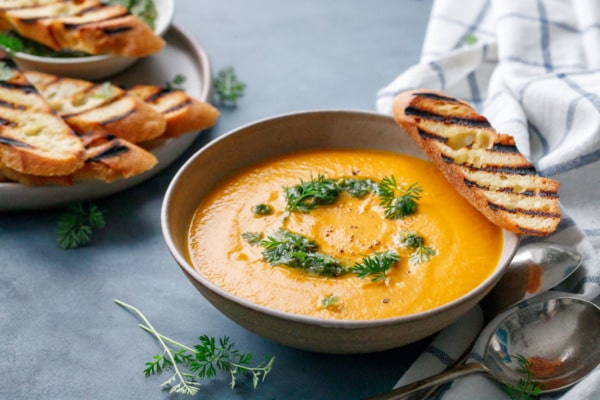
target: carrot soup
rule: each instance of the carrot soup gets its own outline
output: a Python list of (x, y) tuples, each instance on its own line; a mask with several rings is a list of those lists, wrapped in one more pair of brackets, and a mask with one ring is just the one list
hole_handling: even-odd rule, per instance
[(446, 304), (473, 290), (493, 272), (499, 260), (503, 244), (501, 229), (490, 222), (455, 191), (431, 162), (398, 153), (375, 150), (331, 149), (299, 152), (277, 157), (243, 169), (216, 187), (200, 202), (190, 224), (188, 235), (189, 258), (194, 268), (219, 287), (241, 298), (277, 310), (301, 315), (344, 320), (367, 320), (387, 318), (416, 313)]

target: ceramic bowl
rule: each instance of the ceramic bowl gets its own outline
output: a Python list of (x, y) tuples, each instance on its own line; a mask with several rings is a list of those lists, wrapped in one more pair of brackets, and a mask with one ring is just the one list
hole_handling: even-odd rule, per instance
[[(107, 78), (116, 74), (132, 66), (139, 58), (115, 55), (98, 55), (82, 57), (67, 57), (63, 58), (38, 56), (25, 53), (17, 52), (12, 56), (21, 69), (38, 71), (66, 77), (90, 80), (98, 80)], [(171, 24), (174, 14), (174, 0), (154, 0), (155, 5), (157, 12), (157, 17), (155, 23), (155, 32), (161, 36), (165, 34)]]
[(501, 277), (518, 247), (519, 236), (503, 230), (504, 243), (501, 257), (492, 275), (473, 290), (455, 301), (421, 313), (378, 320), (353, 321), (325, 319), (296, 315), (271, 309), (237, 297), (210, 282), (190, 264), (186, 249), (186, 234), (189, 223), (200, 199), (216, 184), (238, 169), (270, 157), (294, 151), (324, 147), (385, 149), (424, 158), (421, 151), (391, 117), (373, 113), (356, 111), (333, 110), (329, 111), (309, 111), (278, 116), (247, 125), (228, 133), (212, 142), (192, 156), (175, 175), (166, 192), (161, 213), (161, 222), (164, 238), (169, 250), (182, 271), (203, 296), (227, 317), (249, 330), (278, 343), (297, 348), (319, 352), (343, 354), (372, 352), (394, 348), (420, 340), (440, 330), (456, 320), (480, 301)]

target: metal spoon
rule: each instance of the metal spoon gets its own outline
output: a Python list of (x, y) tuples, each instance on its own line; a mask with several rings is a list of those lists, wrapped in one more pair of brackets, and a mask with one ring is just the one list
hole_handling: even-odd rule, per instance
[[(487, 322), (492, 319), (503, 310), (519, 302), (551, 289), (566, 279), (580, 266), (582, 259), (581, 254), (573, 248), (556, 244), (534, 243), (520, 246), (502, 278), (481, 302)], [(436, 390), (438, 386), (432, 385), (429, 389), (418, 393), (417, 398), (428, 399)], [(467, 348), (464, 353), (450, 368), (454, 368), (464, 363), (470, 354), (471, 349)], [(378, 400), (389, 400), (401, 398), (392, 391), (379, 395)], [(474, 341), (478, 335), (473, 336)]]
[(503, 383), (518, 389), (520, 381), (527, 378), (517, 358), (522, 357), (530, 362), (530, 372), (543, 393), (564, 389), (580, 381), (600, 363), (600, 342), (596, 339), (600, 331), (600, 308), (588, 301), (573, 297), (557, 297), (533, 302), (524, 308), (515, 307), (492, 331), (482, 362), (475, 362), (456, 367), (434, 376), (406, 385), (384, 394), (372, 397), (368, 400), (395, 399), (435, 385), (439, 385), (472, 373), (484, 373)]
[[(578, 251), (571, 247), (556, 244), (536, 243), (520, 246), (502, 278), (484, 298), (480, 303), (484, 312), (485, 320), (489, 321), (505, 309), (519, 302), (554, 288), (578, 269), (582, 261), (582, 256)], [(433, 386), (428, 389), (410, 396), (425, 400), (430, 398), (438, 390), (438, 386)], [(467, 360), (471, 352), (471, 348), (467, 348), (463, 354), (449, 368), (461, 365)], [(474, 335), (473, 340), (479, 335)], [(398, 397), (389, 397), (393, 399)]]
[(571, 247), (555, 244), (536, 243), (521, 246), (513, 258), (507, 270), (500, 280), (481, 302), (487, 320), (489, 321), (503, 310), (516, 303), (552, 289), (567, 278), (580, 266), (582, 259), (581, 254)]

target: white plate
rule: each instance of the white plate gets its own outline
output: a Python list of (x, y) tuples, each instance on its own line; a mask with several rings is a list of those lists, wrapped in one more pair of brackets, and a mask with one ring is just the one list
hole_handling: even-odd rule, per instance
[[(162, 170), (176, 159), (193, 143), (199, 133), (190, 133), (178, 138), (169, 140), (152, 151), (159, 163), (151, 170), (131, 178), (108, 183), (97, 181), (78, 182), (70, 186), (28, 186), (17, 183), (0, 183), (0, 211), (13, 211), (51, 208), (72, 202), (99, 198), (119, 192), (145, 181)], [(184, 32), (173, 25), (165, 35), (167, 46), (160, 52), (141, 61), (123, 73), (110, 80), (114, 83), (128, 85), (147, 83), (162, 85), (179, 74), (186, 77), (183, 87), (186, 93), (203, 101), (208, 102), (212, 84), (211, 64), (205, 50)]]
[[(91, 80), (98, 80), (110, 77), (126, 69), (138, 61), (139, 59), (130, 57), (115, 55), (99, 55), (83, 57), (58, 58), (54, 57), (45, 57), (16, 52), (13, 57), (16, 63), (23, 69), (28, 69), (67, 77)], [(160, 36), (164, 36), (171, 24), (174, 16), (174, 0), (154, 0), (155, 5), (157, 12), (154, 31)]]

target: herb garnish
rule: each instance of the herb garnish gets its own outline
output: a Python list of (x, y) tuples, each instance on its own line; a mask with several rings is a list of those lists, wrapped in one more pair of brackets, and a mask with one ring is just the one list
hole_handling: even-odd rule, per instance
[(187, 78), (182, 74), (176, 74), (172, 80), (170, 81), (165, 82), (165, 89), (169, 91), (179, 90), (183, 90), (183, 84), (186, 80)]
[(271, 206), (270, 206), (266, 204), (262, 203), (256, 205), (252, 207), (252, 212), (256, 215), (268, 215), (272, 214), (273, 210)]
[(417, 205), (416, 201), (420, 199), (423, 189), (416, 182), (407, 187), (403, 187), (398, 184), (394, 176), (392, 176), (383, 178), (379, 185), (379, 190), (380, 204), (385, 210), (385, 217), (391, 219), (399, 219), (416, 211)]
[(227, 68), (220, 70), (215, 80), (214, 84), (215, 92), (221, 105), (236, 107), (238, 98), (243, 96), (246, 85), (245, 83), (238, 81), (237, 76), (233, 67), (227, 67)]
[(300, 183), (293, 186), (284, 188), (287, 203), (286, 210), (291, 211), (297, 211), (305, 213), (310, 211), (318, 205), (331, 204), (337, 200), (342, 190), (335, 180), (325, 178), (323, 174), (319, 174), (317, 178), (313, 178), (309, 181), (305, 181), (301, 180)]
[(372, 282), (377, 282), (385, 280), (387, 272), (392, 267), (399, 261), (400, 257), (396, 251), (388, 250), (383, 252), (376, 252), (362, 259), (362, 261), (357, 263), (352, 267), (352, 271), (360, 278), (364, 278), (368, 276), (372, 277)]
[(158, 15), (154, 2), (151, 0), (109, 0), (108, 3), (116, 3), (121, 4), (127, 8), (131, 14), (139, 18), (154, 31), (155, 27), (155, 21)]
[(351, 178), (347, 179), (341, 179), (339, 183), (342, 190), (349, 194), (351, 196), (357, 198), (361, 198), (369, 193), (378, 191), (378, 187), (377, 183), (370, 179), (360, 179)]
[[(266, 356), (263, 361), (253, 367), (249, 366), (253, 357), (251, 353), (242, 353), (235, 349), (228, 336), (221, 337), (218, 341), (206, 335), (199, 336), (199, 343), (192, 348), (167, 337), (157, 332), (153, 326), (140, 310), (133, 306), (115, 299), (116, 304), (135, 313), (145, 324), (139, 324), (139, 327), (155, 336), (163, 350), (161, 354), (154, 355), (152, 361), (146, 362), (145, 376), (157, 375), (167, 371), (173, 371), (173, 375), (160, 386), (170, 386), (169, 392), (190, 395), (195, 395), (199, 392), (201, 384), (195, 378), (211, 378), (216, 376), (217, 370), (230, 372), (230, 387), (234, 389), (239, 375), (251, 375), (253, 387), (257, 387), (258, 383), (263, 381), (271, 370), (274, 363), (274, 357)], [(183, 368), (191, 371), (186, 373)]]
[(21, 52), (24, 47), (23, 41), (18, 37), (12, 34), (7, 33), (3, 31), (0, 35), (0, 46), (4, 48), (11, 55), (16, 52)]
[(338, 296), (334, 295), (330, 295), (321, 299), (321, 303), (324, 308), (327, 309), (332, 308), (336, 308), (340, 300)]
[(263, 255), (265, 261), (274, 266), (281, 265), (286, 265), (293, 268), (298, 268), (310, 273), (326, 276), (339, 276), (347, 272), (338, 260), (326, 254), (317, 251), (318, 247), (315, 241), (302, 235), (284, 229), (280, 229), (272, 235), (269, 235), (265, 240), (256, 241), (256, 234), (250, 233), (243, 233), (242, 236), (250, 245), (259, 245), (264, 248)]
[(541, 394), (541, 387), (539, 383), (534, 380), (534, 376), (531, 370), (532, 364), (530, 360), (521, 355), (513, 355), (512, 358), (516, 359), (519, 365), (518, 371), (526, 377), (521, 379), (516, 387), (509, 385), (504, 385), (505, 392), (510, 396), (512, 400), (531, 400), (537, 395)]
[(77, 203), (68, 206), (67, 211), (60, 216), (57, 225), (56, 234), (56, 238), (58, 246), (63, 249), (73, 249), (90, 243), (93, 229), (98, 228), (103, 228), (105, 224), (104, 214), (96, 205), (89, 203), (85, 205), (81, 203)]
[(99, 86), (99, 90), (91, 94), (90, 95), (91, 98), (98, 99), (106, 100), (111, 98), (113, 95), (113, 86), (111, 82), (109, 81), (105, 81)]
[(424, 244), (425, 240), (423, 237), (414, 232), (405, 232), (400, 235), (400, 244), (414, 250), (410, 257), (410, 262), (414, 264), (420, 264), (429, 260), (431, 256), (437, 255), (437, 251), (431, 247)]

